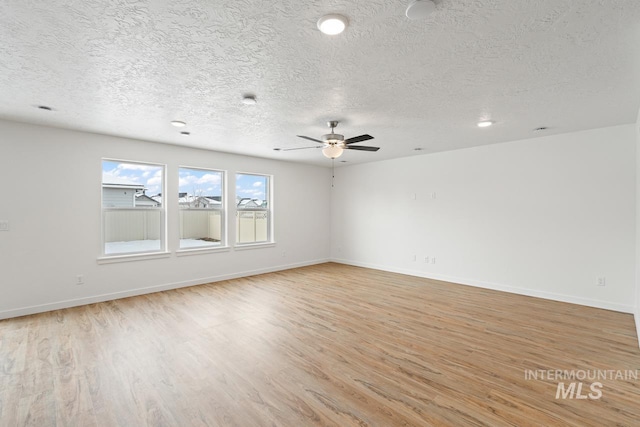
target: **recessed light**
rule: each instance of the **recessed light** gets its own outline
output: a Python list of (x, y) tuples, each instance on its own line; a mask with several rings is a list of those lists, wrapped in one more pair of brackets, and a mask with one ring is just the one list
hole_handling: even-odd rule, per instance
[(415, 0), (408, 6), (405, 13), (408, 19), (415, 20), (424, 19), (434, 11), (435, 11), (436, 7), (435, 3), (430, 0)]
[(329, 14), (322, 17), (318, 20), (317, 25), (318, 29), (323, 33), (329, 35), (336, 35), (342, 33), (346, 28), (348, 22), (346, 17), (336, 14)]
[(477, 123), (477, 126), (482, 128), (487, 127), (488, 127), (494, 124), (494, 121), (488, 120), (486, 121), (482, 121)]
[(189, 134), (190, 136), (190, 132), (186, 131), (182, 131), (181, 133), (180, 131), (180, 134), (188, 136)]
[(49, 111), (53, 111), (53, 108), (48, 106), (42, 105), (38, 105), (37, 108), (42, 110)]
[(175, 121), (171, 121), (171, 125), (173, 125), (175, 127), (185, 127), (186, 125), (186, 123), (182, 121), (174, 120)]
[(343, 160), (338, 161), (341, 163), (346, 163), (349, 161)]
[(245, 95), (242, 99), (242, 103), (246, 105), (255, 105), (257, 102), (255, 96), (251, 95)]
[(548, 130), (548, 127), (540, 127), (533, 129), (534, 132), (538, 132)]
[(420, 147), (416, 147), (418, 148), (414, 148), (414, 151), (421, 151), (424, 149)]
[(279, 148), (273, 148), (274, 151), (280, 151), (283, 149)]

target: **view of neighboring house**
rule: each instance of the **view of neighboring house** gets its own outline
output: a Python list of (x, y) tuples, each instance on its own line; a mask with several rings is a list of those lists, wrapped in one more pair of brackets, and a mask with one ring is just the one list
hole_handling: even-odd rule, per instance
[(182, 208), (198, 208), (205, 209), (220, 208), (222, 204), (220, 196), (204, 196), (190, 195), (187, 193), (179, 193), (179, 206)]
[(157, 207), (161, 206), (162, 200), (157, 200), (146, 195), (144, 185), (132, 183), (103, 183), (102, 187), (104, 207), (111, 208), (125, 208), (148, 207)]
[[(185, 192), (179, 192), (178, 197), (179, 207), (184, 209), (191, 208), (195, 208), (208, 209), (221, 208), (222, 206), (221, 196), (199, 196), (191, 195)], [(144, 196), (146, 197), (158, 205), (162, 205), (163, 197), (161, 193), (154, 196)]]
[(267, 204), (266, 200), (253, 199), (249, 198), (237, 198), (236, 200), (237, 208), (240, 209), (262, 208), (266, 208)]
[(103, 183), (102, 186), (103, 197), (102, 198), (104, 207), (112, 207), (119, 208), (136, 207), (136, 195), (144, 193), (144, 185), (129, 183)]
[(155, 200), (151, 197), (147, 196), (144, 192), (141, 194), (137, 194), (135, 197), (135, 207), (157, 207), (161, 206), (161, 200), (160, 202)]
[[(161, 193), (154, 196), (149, 196), (145, 194), (145, 189), (144, 185), (132, 183), (103, 183), (102, 186), (104, 207), (124, 208), (131, 207), (157, 207), (162, 206), (163, 201), (163, 197)], [(222, 205), (221, 196), (206, 196), (194, 195), (184, 192), (178, 193), (178, 197), (179, 204), (181, 208), (194, 208), (209, 209), (220, 208)], [(258, 209), (267, 207), (267, 201), (253, 198), (248, 198), (236, 197), (236, 205), (238, 209)]]

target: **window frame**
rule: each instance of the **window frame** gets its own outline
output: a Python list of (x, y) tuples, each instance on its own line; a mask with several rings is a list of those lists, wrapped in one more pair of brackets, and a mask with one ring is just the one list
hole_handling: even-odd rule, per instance
[[(235, 233), (234, 250), (240, 250), (261, 247), (275, 246), (274, 227), (274, 207), (273, 200), (274, 176), (270, 174), (251, 172), (237, 171), (235, 174), (234, 188), (236, 197), (235, 200), (237, 200), (238, 175), (249, 175), (267, 178), (265, 199), (267, 203), (267, 208), (262, 208), (258, 207), (254, 208), (238, 208), (237, 203), (234, 203), (235, 217)], [(238, 216), (240, 212), (267, 212), (267, 240), (256, 242), (239, 242), (238, 235), (239, 231), (238, 226)]]
[[(167, 165), (162, 163), (103, 157), (100, 161), (100, 209), (101, 225), (100, 254), (98, 258), (98, 263), (105, 263), (143, 259), (153, 259), (163, 257), (170, 256), (167, 247), (167, 205), (166, 201), (167, 171)], [(104, 207), (103, 174), (104, 162), (109, 162), (156, 167), (160, 168), (162, 172), (162, 181), (160, 185), (160, 191), (163, 196), (162, 203), (157, 207), (150, 206), (140, 207)], [(160, 248), (157, 250), (146, 250), (130, 252), (126, 252), (106, 253), (106, 216), (108, 212), (121, 212), (130, 210), (143, 211), (158, 211), (160, 215), (160, 227), (159, 232)]]
[(206, 211), (219, 211), (221, 216), (220, 221), (220, 230), (221, 236), (219, 245), (215, 245), (199, 247), (181, 247), (181, 233), (180, 231), (182, 227), (180, 214), (181, 208), (179, 202), (179, 196), (177, 201), (178, 217), (176, 222), (178, 229), (178, 241), (176, 255), (184, 255), (192, 253), (214, 252), (225, 251), (229, 249), (228, 243), (227, 210), (227, 170), (216, 169), (205, 167), (180, 165), (178, 168), (178, 184), (180, 179), (180, 170), (186, 169), (209, 172), (221, 173), (221, 208), (186, 208), (183, 210)]

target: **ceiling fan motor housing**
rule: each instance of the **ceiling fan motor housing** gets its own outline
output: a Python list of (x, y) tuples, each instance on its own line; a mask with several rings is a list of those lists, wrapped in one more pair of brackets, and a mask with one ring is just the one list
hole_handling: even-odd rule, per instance
[(330, 134), (326, 134), (321, 137), (322, 141), (326, 144), (334, 145), (340, 143), (344, 142), (344, 135), (331, 133)]

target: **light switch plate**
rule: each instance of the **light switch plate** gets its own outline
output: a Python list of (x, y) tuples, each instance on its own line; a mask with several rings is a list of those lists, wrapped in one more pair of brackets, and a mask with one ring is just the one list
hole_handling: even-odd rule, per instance
[(0, 231), (9, 231), (9, 221), (7, 220), (0, 220)]

